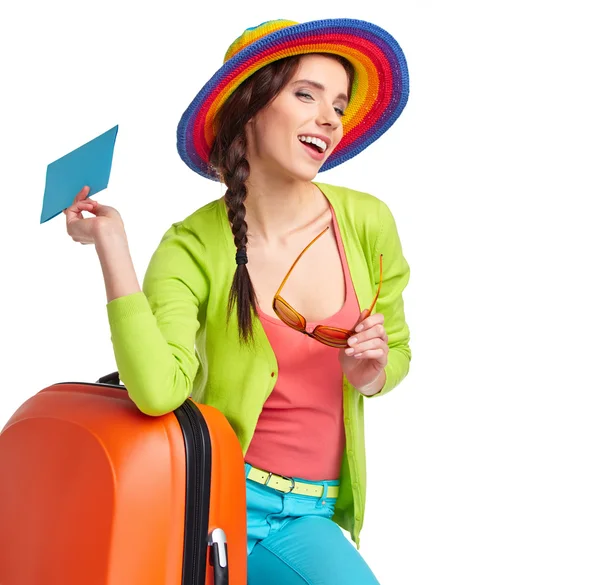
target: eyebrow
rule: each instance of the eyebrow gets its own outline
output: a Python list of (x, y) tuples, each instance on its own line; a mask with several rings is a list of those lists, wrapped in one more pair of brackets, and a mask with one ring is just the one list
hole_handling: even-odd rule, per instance
[[(302, 79), (297, 81), (293, 83), (294, 86), (302, 84), (307, 85), (319, 90), (324, 91), (325, 89), (324, 85), (315, 81), (310, 80), (306, 79)], [(349, 101), (347, 95), (343, 93), (338, 94), (337, 99), (343, 99), (347, 105)]]

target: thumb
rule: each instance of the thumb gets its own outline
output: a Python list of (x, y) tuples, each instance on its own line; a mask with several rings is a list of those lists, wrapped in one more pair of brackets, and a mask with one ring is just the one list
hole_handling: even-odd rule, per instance
[(102, 204), (96, 201), (94, 201), (93, 213), (98, 216), (111, 216), (115, 215), (116, 210), (112, 207), (107, 205)]

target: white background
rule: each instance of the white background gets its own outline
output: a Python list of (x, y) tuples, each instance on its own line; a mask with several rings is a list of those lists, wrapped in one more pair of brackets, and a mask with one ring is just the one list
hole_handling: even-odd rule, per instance
[(114, 369), (102, 275), (94, 247), (77, 244), (67, 237), (63, 214), (43, 225), (39, 223), (47, 164), (119, 123), (110, 186), (95, 199), (118, 208), (124, 219), (139, 280), (164, 230), (222, 193), (221, 186), (197, 176), (177, 157), (175, 128), (185, 108), (220, 64), (227, 47), (246, 28), (277, 17), (301, 21), (340, 17), (367, 19), (387, 29), (402, 45), (410, 71), (410, 99), (399, 121), (367, 151), (316, 179), (368, 191), (390, 204), (413, 275), (404, 296), (414, 355), (409, 377), (389, 395), (366, 403), (369, 489), (361, 552), (383, 584), (596, 584), (600, 583), (599, 362), (599, 291), (598, 162), (600, 137), (599, 38), (590, 3), (437, 1), (324, 3), (320, 1), (240, 3), (212, 2), (37, 2), (3, 5), (0, 21), (0, 48), (2, 53), (0, 215), (2, 370), (0, 428), (23, 402), (45, 386), (64, 381), (92, 381)]

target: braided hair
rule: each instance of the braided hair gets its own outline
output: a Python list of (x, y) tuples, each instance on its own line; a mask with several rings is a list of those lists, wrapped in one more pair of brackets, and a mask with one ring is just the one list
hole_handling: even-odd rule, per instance
[[(246, 155), (247, 150), (246, 123), (274, 99), (292, 78), (299, 66), (302, 55), (296, 55), (275, 61), (261, 68), (242, 83), (231, 95), (218, 113), (216, 121), (218, 130), (209, 157), (210, 163), (219, 174), (227, 189), (224, 197), (237, 252), (235, 257), (237, 265), (229, 295), (227, 318), (229, 322), (235, 304), (237, 307), (238, 330), (240, 342), (248, 343), (253, 339), (252, 314), (257, 315), (256, 295), (247, 268), (247, 232), (245, 200), (247, 195), (246, 182), (250, 173), (250, 167)], [(341, 56), (325, 53), (326, 56), (336, 59), (342, 63), (349, 77), (349, 96), (353, 84), (354, 74), (353, 66)]]

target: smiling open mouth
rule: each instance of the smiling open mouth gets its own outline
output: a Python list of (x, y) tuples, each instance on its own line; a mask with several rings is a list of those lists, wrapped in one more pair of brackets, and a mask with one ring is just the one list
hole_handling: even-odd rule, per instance
[(303, 135), (298, 137), (299, 140), (307, 146), (314, 150), (316, 152), (320, 153), (324, 153), (327, 148), (327, 144), (322, 140), (318, 138), (310, 136), (305, 136)]

